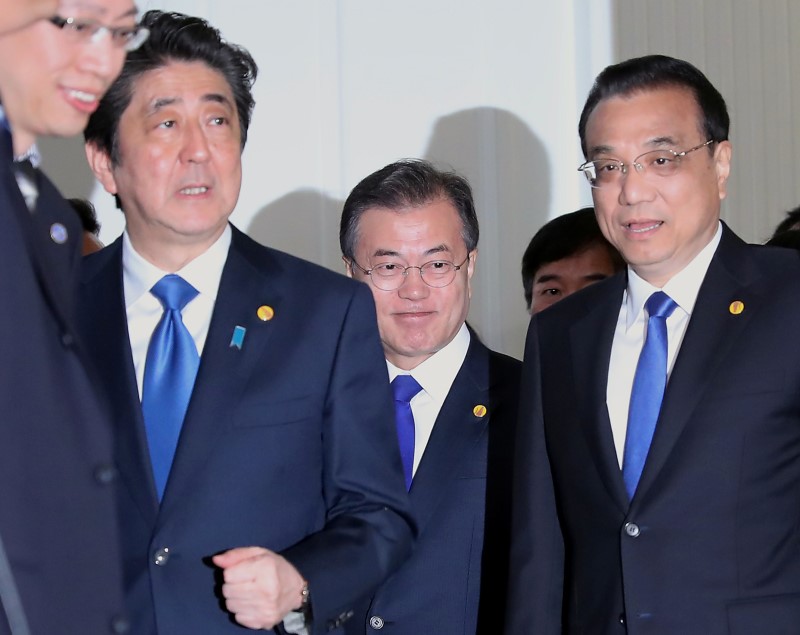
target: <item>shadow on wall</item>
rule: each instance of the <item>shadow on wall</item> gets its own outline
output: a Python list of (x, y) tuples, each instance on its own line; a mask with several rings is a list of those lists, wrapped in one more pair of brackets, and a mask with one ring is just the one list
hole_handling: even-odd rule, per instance
[(37, 142), (42, 154), (42, 167), (48, 176), (66, 197), (90, 198), (96, 182), (93, 174), (85, 158), (84, 144), (82, 135), (66, 138), (42, 138)]
[[(473, 279), (473, 293), (470, 322), (489, 346), (517, 357), (522, 355), (528, 320), (521, 284), (520, 267), (523, 252), (533, 234), (547, 220), (549, 199), (549, 167), (544, 147), (525, 123), (511, 112), (494, 108), (474, 108), (444, 116), (436, 122), (423, 157), (443, 167), (450, 167), (468, 178), (473, 188), (481, 229), (477, 270)], [(256, 240), (320, 264), (344, 274), (338, 242), (339, 222), (343, 201), (309, 188), (294, 191), (263, 207), (253, 218), (246, 232)]]
[(550, 168), (544, 145), (515, 113), (495, 108), (475, 108), (457, 112), (440, 118), (435, 125), (424, 156), (432, 161), (450, 166), (468, 178), (473, 188), (481, 232), (476, 273), (473, 278), (473, 295), (469, 320), (490, 347), (516, 357), (522, 356), (529, 317), (526, 311), (520, 273), (522, 256), (531, 236), (547, 221), (549, 206)]
[(253, 217), (247, 229), (247, 235), (259, 242), (317, 263), (343, 274), (344, 270), (338, 239), (339, 223), (343, 202), (311, 188), (303, 188), (289, 193), (261, 208)]

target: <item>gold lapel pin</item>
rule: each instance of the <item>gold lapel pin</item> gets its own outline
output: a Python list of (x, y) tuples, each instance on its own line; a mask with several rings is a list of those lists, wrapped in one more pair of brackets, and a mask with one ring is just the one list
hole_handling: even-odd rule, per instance
[(275, 311), (271, 306), (267, 305), (261, 305), (257, 310), (257, 315), (260, 320), (265, 322), (270, 320), (274, 317)]
[(478, 404), (480, 405), (476, 405), (473, 409), (473, 414), (477, 417), (481, 418), (485, 416), (487, 412), (487, 408), (483, 405)]
[(744, 302), (737, 300), (732, 302), (729, 306), (729, 310), (731, 314), (736, 315), (741, 314), (744, 310)]

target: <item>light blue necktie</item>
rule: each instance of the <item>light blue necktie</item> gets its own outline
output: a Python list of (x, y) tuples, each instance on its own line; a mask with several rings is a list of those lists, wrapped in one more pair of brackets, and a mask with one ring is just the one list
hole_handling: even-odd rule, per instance
[(152, 335), (147, 352), (143, 384), (142, 406), (155, 483), (159, 500), (163, 495), (199, 365), (199, 356), (193, 339), (183, 322), (181, 312), (187, 303), (198, 295), (198, 291), (178, 275), (168, 274), (157, 282), (150, 291), (162, 304), (164, 312)]
[(410, 402), (422, 389), (415, 379), (410, 375), (398, 375), (391, 383), (394, 394), (395, 410), (398, 441), (407, 491), (410, 489), (413, 477), (413, 471), (415, 440), (415, 424)]
[(667, 353), (668, 339), (666, 321), (678, 305), (661, 290), (650, 295), (645, 305), (649, 317), (645, 342), (639, 357), (631, 394), (622, 470), (623, 478), (629, 499), (633, 498), (647, 457), (660, 411), (666, 385), (667, 371)]

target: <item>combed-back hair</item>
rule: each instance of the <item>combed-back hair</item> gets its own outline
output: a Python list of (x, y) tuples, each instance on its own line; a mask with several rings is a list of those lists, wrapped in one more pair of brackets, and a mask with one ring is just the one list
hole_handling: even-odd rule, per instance
[(118, 129), (120, 119), (130, 103), (137, 79), (146, 72), (166, 66), (173, 62), (200, 62), (217, 71), (225, 78), (234, 96), (241, 132), (241, 148), (245, 145), (253, 108), (255, 103), (252, 93), (252, 87), (258, 71), (255, 61), (246, 49), (225, 41), (218, 30), (203, 19), (174, 12), (151, 10), (144, 14), (141, 25), (150, 29), (150, 35), (143, 45), (134, 51), (129, 52), (120, 75), (111, 86), (90, 118), (84, 133), (85, 140), (107, 154), (115, 165), (119, 164)]

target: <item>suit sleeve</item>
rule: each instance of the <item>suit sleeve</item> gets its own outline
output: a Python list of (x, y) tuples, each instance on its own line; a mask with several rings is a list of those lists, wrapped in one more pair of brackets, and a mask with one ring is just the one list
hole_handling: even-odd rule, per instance
[(529, 328), (526, 344), (521, 389), (521, 397), (515, 447), (510, 576), (506, 624), (506, 634), (535, 633), (539, 635), (557, 635), (561, 633), (562, 602), (564, 571), (564, 546), (557, 515), (554, 488), (546, 444), (541, 392), (541, 373), (536, 322), (534, 317)]
[(347, 618), (357, 600), (369, 595), (410, 553), (415, 531), (403, 478), (394, 422), (394, 412), (386, 365), (378, 334), (374, 304), (369, 288), (358, 284), (343, 321), (327, 396), (322, 434), (324, 451), (323, 488), (328, 512), (325, 527), (283, 553), (309, 582), (314, 619), (313, 633), (323, 633)]

